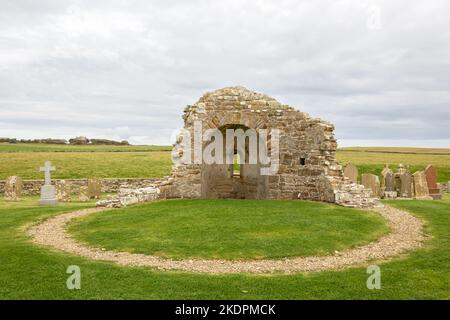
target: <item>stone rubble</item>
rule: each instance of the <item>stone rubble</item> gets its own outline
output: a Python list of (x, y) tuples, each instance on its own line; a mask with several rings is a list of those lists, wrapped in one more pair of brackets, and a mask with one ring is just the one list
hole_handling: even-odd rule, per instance
[(372, 190), (365, 187), (361, 185), (354, 183), (349, 183), (347, 184), (343, 184), (340, 189), (337, 190), (335, 194), (336, 204), (347, 207), (358, 208), (366, 208), (383, 207), (383, 205), (378, 199), (371, 196)]
[(160, 189), (156, 187), (145, 187), (147, 188), (134, 189), (120, 188), (118, 195), (110, 196), (105, 200), (98, 201), (96, 205), (99, 207), (116, 208), (125, 207), (129, 205), (147, 202), (152, 201), (158, 199), (160, 193)]

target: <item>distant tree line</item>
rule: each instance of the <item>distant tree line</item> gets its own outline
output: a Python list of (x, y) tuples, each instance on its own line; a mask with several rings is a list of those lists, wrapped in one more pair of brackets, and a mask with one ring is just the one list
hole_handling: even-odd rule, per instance
[(6, 138), (0, 137), (0, 143), (25, 143), (46, 144), (53, 144), (68, 145), (66, 144), (75, 145), (129, 145), (129, 142), (125, 140), (121, 141), (117, 141), (105, 139), (89, 139), (86, 137), (81, 136), (67, 140), (63, 139), (50, 139), (52, 138), (44, 139), (26, 139)]

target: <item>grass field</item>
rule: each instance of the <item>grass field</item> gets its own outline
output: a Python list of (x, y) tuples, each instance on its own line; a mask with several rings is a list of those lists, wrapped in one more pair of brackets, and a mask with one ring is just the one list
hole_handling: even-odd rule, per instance
[[(36, 205), (37, 198), (27, 198), (25, 202), (11, 204), (0, 200), (0, 299), (190, 299), (400, 299), (450, 299), (450, 266), (449, 262), (450, 250), (450, 199), (439, 201), (397, 201), (388, 203), (412, 212), (426, 222), (426, 232), (432, 236), (427, 242), (424, 248), (417, 250), (402, 258), (378, 264), (381, 269), (381, 290), (367, 290), (366, 285), (367, 275), (365, 266), (338, 271), (312, 273), (257, 275), (240, 274), (232, 275), (210, 275), (140, 268), (123, 267), (104, 262), (95, 262), (31, 244), (24, 232), (26, 226), (54, 215), (92, 205), (75, 203), (63, 205), (53, 208), (40, 207)], [(69, 265), (78, 265), (81, 270), (81, 290), (67, 290), (66, 285), (67, 276), (66, 270)]]
[(99, 178), (150, 178), (161, 177), (170, 174), (172, 165), (170, 152), (153, 151), (155, 152), (94, 152), (90, 153), (84, 152), (72, 152), (68, 153), (52, 152), (29, 152), (7, 153), (0, 153), (0, 179), (4, 179), (9, 176), (14, 175), (18, 175), (25, 179), (43, 179), (43, 174), (39, 171), (39, 167), (43, 166), (44, 161), (50, 160), (57, 170), (52, 173), (52, 177), (56, 179)]
[(97, 214), (73, 222), (68, 229), (80, 240), (94, 246), (114, 250), (142, 253), (177, 259), (190, 258), (223, 259), (278, 259), (286, 257), (329, 254), (335, 251), (367, 243), (376, 239), (390, 230), (379, 215), (332, 205), (320, 203), (293, 201), (234, 200), (175, 200), (158, 202)]
[(402, 147), (345, 147), (338, 150), (343, 151), (354, 151), (361, 152), (394, 153), (398, 153), (407, 154), (409, 153), (414, 154), (418, 154), (422, 153), (427, 154), (446, 154), (450, 155), (450, 148), (424, 148)]
[[(53, 176), (60, 179), (97, 177), (102, 178), (142, 178), (161, 177), (170, 174), (172, 165), (170, 147), (144, 146), (73, 146), (18, 144), (14, 145), (0, 144), (0, 180), (12, 175), (18, 175), (25, 179), (42, 179), (42, 174), (37, 170), (47, 160), (52, 161), (57, 168)], [(424, 169), (427, 164), (434, 164), (438, 170), (438, 178), (440, 182), (450, 181), (450, 149), (402, 148), (345, 148), (337, 152), (337, 158), (343, 164), (351, 162), (358, 166), (360, 172), (379, 174), (387, 162), (394, 171), (400, 163), (409, 164), (412, 171)], [(361, 152), (367, 150), (372, 152)]]

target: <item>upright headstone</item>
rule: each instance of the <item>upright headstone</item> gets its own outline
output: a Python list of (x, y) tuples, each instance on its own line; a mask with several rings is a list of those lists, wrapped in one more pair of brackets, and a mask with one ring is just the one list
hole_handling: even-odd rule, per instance
[(429, 193), (430, 196), (434, 199), (441, 199), (442, 197), (441, 190), (438, 188), (437, 183), (437, 171), (435, 167), (431, 165), (428, 165), (425, 170), (425, 174), (427, 182)]
[(402, 164), (399, 164), (397, 172), (398, 174), (402, 174), (408, 172), (407, 168)]
[(70, 183), (64, 180), (60, 180), (56, 182), (56, 192), (58, 201), (65, 202), (71, 202), (71, 187)]
[(389, 199), (393, 199), (397, 198), (397, 192), (395, 189), (395, 185), (394, 174), (392, 170), (388, 168), (384, 168), (382, 172), (381, 184), (382, 186), (382, 193), (383, 197)]
[(23, 183), (21, 178), (17, 176), (12, 176), (7, 178), (5, 182), (5, 186), (4, 199), (8, 201), (20, 201), (21, 196), (23, 187)]
[(367, 173), (363, 173), (361, 177), (361, 182), (363, 186), (372, 191), (372, 195), (376, 197), (380, 197), (381, 190), (380, 187), (380, 182), (379, 177), (373, 174)]
[(385, 166), (382, 171), (381, 174), (383, 177), (387, 172), (391, 171), (391, 172), (393, 171), (389, 168), (389, 164), (385, 164)]
[(381, 179), (380, 184), (381, 182), (381, 188), (382, 192), (387, 191), (393, 191), (394, 187), (393, 182), (393, 173), (391, 169), (389, 167), (387, 163), (381, 173)]
[(399, 196), (403, 198), (413, 198), (414, 196), (413, 179), (412, 175), (408, 172), (404, 173), (400, 175), (400, 180), (401, 184)]
[(391, 171), (390, 171), (385, 174), (384, 179), (385, 191), (392, 192), (390, 191), (395, 191), (394, 178), (394, 173)]
[(344, 169), (344, 176), (350, 179), (351, 182), (356, 183), (357, 183), (358, 175), (358, 170), (356, 166), (354, 164), (350, 163), (346, 165)]
[(424, 200), (433, 199), (429, 196), (429, 192), (426, 177), (424, 172), (422, 171), (418, 171), (413, 174), (414, 184), (414, 190), (415, 198)]
[(81, 186), (79, 189), (79, 201), (82, 202), (86, 202), (90, 200), (88, 193), (88, 187), (86, 186)]
[(45, 173), (45, 182), (41, 189), (41, 195), (40, 202), (39, 200), (40, 205), (56, 205), (57, 203), (56, 193), (55, 188), (56, 187), (51, 184), (51, 171), (57, 170), (56, 169), (56, 168), (52, 166), (50, 161), (46, 161), (44, 167), (40, 167), (40, 171)]
[(101, 195), (101, 189), (102, 185), (100, 180), (98, 179), (89, 179), (88, 182), (88, 195), (90, 199), (99, 199)]
[(401, 176), (407, 172), (407, 171), (403, 164), (399, 164), (397, 171), (394, 175), (394, 191), (397, 192), (398, 197), (402, 197), (401, 188), (402, 184), (401, 181)]

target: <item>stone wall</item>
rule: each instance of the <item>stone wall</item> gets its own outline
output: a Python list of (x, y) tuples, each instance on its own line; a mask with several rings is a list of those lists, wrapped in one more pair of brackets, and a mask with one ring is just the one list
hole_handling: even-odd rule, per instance
[[(100, 179), (102, 183), (102, 192), (113, 193), (118, 192), (120, 187), (137, 188), (143, 188), (153, 184), (160, 179), (132, 178), (117, 178), (115, 179)], [(41, 187), (44, 183), (44, 180), (23, 180), (23, 188), (22, 195), (39, 195)], [(88, 179), (65, 179), (65, 181), (70, 182), (72, 186), (72, 192), (78, 193), (80, 187), (88, 185)], [(4, 194), (5, 180), (0, 180), (0, 194)], [(52, 180), (52, 183), (54, 183), (59, 180)]]

